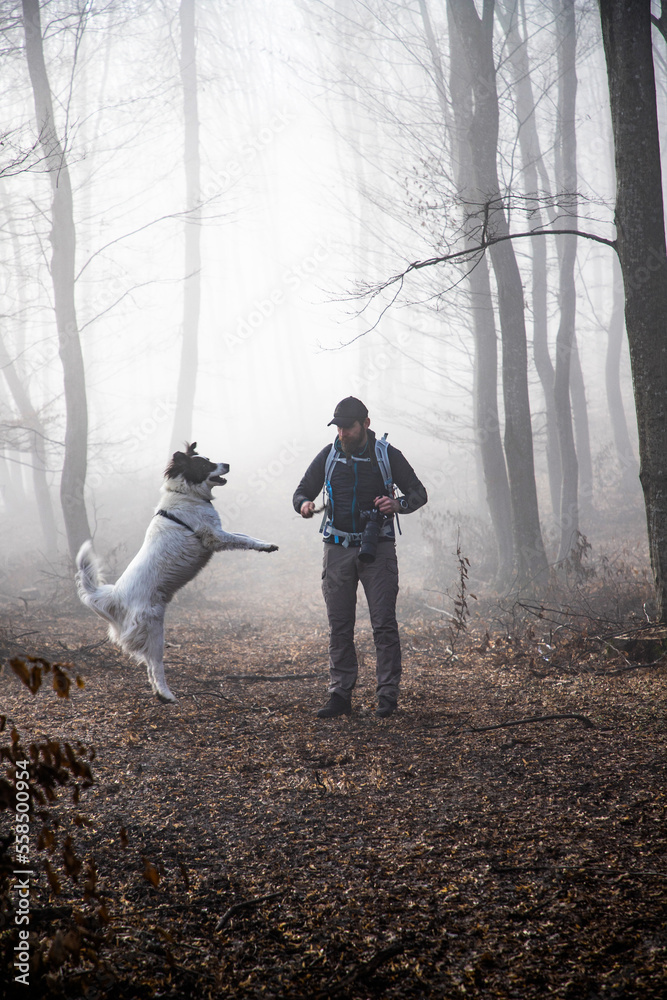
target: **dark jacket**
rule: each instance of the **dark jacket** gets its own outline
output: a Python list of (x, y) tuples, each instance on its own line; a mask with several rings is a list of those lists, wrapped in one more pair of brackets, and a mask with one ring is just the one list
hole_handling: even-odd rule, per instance
[[(331, 486), (333, 494), (334, 528), (344, 532), (360, 532), (363, 528), (360, 511), (373, 509), (375, 497), (383, 495), (386, 491), (375, 453), (375, 434), (368, 429), (366, 445), (355, 457), (336, 462), (331, 473)], [(394, 481), (402, 493), (398, 500), (404, 499), (403, 512), (409, 513), (422, 507), (428, 501), (426, 490), (401, 452), (390, 444), (388, 448), (388, 456)], [(314, 501), (323, 489), (326, 465), (331, 448), (329, 443), (318, 454), (308, 468), (293, 496), (293, 506), (298, 513), (305, 500)], [(336, 439), (336, 445), (340, 450), (340, 442)]]

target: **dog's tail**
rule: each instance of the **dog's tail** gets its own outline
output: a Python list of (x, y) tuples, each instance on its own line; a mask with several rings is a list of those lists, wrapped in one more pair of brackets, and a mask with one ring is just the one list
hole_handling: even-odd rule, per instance
[(82, 544), (76, 558), (76, 584), (78, 595), (82, 603), (93, 610), (115, 628), (119, 625), (114, 613), (113, 586), (104, 584), (101, 565), (93, 549), (91, 539)]

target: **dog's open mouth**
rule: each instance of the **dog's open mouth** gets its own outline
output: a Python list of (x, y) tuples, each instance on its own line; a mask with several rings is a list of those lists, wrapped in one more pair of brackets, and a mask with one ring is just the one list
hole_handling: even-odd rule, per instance
[(215, 475), (209, 477), (208, 481), (213, 484), (218, 485), (225, 485), (227, 481), (226, 479), (219, 475)]

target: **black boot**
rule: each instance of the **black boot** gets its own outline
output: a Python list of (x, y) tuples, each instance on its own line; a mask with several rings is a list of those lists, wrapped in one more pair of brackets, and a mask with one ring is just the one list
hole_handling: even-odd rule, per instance
[(335, 692), (332, 692), (326, 705), (321, 708), (317, 713), (317, 718), (336, 718), (342, 715), (350, 716), (351, 712), (351, 700), (343, 697)]
[(376, 717), (382, 719), (387, 718), (393, 714), (396, 710), (397, 706), (396, 702), (392, 701), (384, 696), (379, 696), (378, 707), (375, 713)]

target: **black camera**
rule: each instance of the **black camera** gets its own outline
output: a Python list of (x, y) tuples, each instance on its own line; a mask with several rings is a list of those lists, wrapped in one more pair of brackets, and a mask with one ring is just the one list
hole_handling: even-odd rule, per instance
[(362, 534), (361, 543), (358, 557), (361, 562), (368, 563), (372, 563), (376, 557), (377, 549), (381, 528), (387, 517), (379, 509), (374, 509), (369, 511), (361, 511), (361, 517), (366, 521)]

